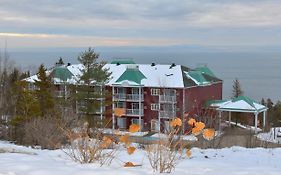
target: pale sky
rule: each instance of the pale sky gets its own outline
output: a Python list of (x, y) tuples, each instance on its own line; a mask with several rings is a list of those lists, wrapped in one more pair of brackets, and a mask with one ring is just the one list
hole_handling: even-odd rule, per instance
[(239, 47), (250, 46), (281, 46), (281, 0), (187, 0), (16, 0), (0, 0), (0, 47), (4, 47), (2, 41), (7, 40), (10, 48), (62, 47), (117, 46), (158, 46), (181, 45), (220, 46), (235, 46)]

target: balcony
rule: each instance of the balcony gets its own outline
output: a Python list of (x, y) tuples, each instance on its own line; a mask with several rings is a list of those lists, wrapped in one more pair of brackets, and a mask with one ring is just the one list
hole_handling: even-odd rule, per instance
[(55, 91), (54, 94), (56, 97), (61, 97), (59, 98), (64, 97), (66, 98), (70, 96), (70, 92), (68, 91)]
[(159, 102), (162, 103), (176, 103), (176, 96), (162, 95), (160, 95), (160, 97)]
[(176, 113), (177, 112), (169, 111), (159, 111), (160, 118), (164, 118), (171, 119), (175, 117)]
[(133, 116), (139, 116), (139, 111), (142, 117), (144, 114), (144, 110), (142, 109), (138, 110), (140, 109), (126, 109), (126, 115)]
[(135, 102), (139, 101), (139, 98), (141, 98), (141, 101), (144, 101), (144, 96), (142, 93), (141, 95), (137, 94), (114, 94), (114, 100), (117, 101), (137, 101)]

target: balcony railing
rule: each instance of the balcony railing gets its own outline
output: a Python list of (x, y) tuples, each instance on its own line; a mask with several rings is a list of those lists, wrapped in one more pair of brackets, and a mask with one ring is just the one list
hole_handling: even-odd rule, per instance
[(135, 116), (139, 116), (139, 111), (142, 117), (144, 114), (144, 110), (142, 109), (138, 110), (140, 109), (126, 109), (126, 115)]
[(56, 97), (69, 97), (70, 96), (70, 92), (68, 91), (55, 91), (54, 94)]
[(159, 113), (160, 117), (161, 118), (174, 118), (176, 113), (172, 111), (159, 111), (160, 115)]
[(142, 93), (141, 95), (137, 94), (114, 94), (114, 100), (127, 101), (139, 101), (140, 97), (142, 102), (144, 100), (144, 96)]
[(170, 96), (164, 95), (160, 95), (160, 102), (164, 103), (163, 102), (175, 103), (176, 101), (176, 96)]

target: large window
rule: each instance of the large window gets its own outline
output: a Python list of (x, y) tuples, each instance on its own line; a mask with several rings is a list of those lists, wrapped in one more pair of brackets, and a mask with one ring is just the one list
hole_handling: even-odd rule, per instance
[(151, 106), (151, 110), (159, 110), (160, 109), (160, 105), (157, 103), (152, 103)]
[(151, 91), (151, 95), (156, 96), (158, 96), (160, 93), (160, 89), (158, 89), (152, 88)]

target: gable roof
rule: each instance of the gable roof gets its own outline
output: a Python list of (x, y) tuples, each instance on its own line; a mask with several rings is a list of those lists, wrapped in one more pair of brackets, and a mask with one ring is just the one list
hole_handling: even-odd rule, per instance
[[(107, 69), (112, 73), (110, 79), (107, 84), (110, 86), (116, 84), (120, 84), (124, 81), (130, 82), (131, 85), (140, 85), (147, 87), (155, 87), (178, 88), (198, 86), (205, 86), (217, 82), (223, 81), (215, 77), (209, 76), (208, 74), (198, 70), (194, 70), (184, 66), (180, 65), (162, 65), (158, 64), (154, 65), (146, 64), (107, 64), (103, 67)], [(54, 83), (61, 83), (60, 78), (61, 79), (67, 79), (67, 83), (74, 84), (78, 83), (79, 78), (82, 74), (81, 70), (85, 67), (81, 64), (75, 64), (73, 65), (67, 66), (63, 69), (58, 69), (58, 75), (57, 75), (60, 79), (54, 79)], [(24, 80), (29, 82), (33, 82), (38, 79), (36, 74)], [(127, 69), (133, 66), (138, 67), (138, 71), (129, 69)], [(61, 71), (63, 75), (59, 75)], [(68, 68), (68, 71), (64, 70)]]
[(136, 82), (137, 85), (141, 85), (141, 81), (146, 78), (140, 70), (136, 67), (135, 68), (133, 67), (128, 67), (122, 75), (118, 78), (114, 84), (123, 84), (121, 83), (126, 82), (130, 84), (130, 82), (133, 82), (132, 86), (133, 84), (134, 86)]
[(72, 76), (74, 76), (67, 68), (63, 66), (58, 66), (60, 67), (56, 67), (52, 70), (51, 75), (51, 77), (52, 75), (54, 79), (58, 79), (55, 81), (59, 81), (66, 82), (67, 80), (72, 78)]
[(243, 112), (260, 112), (268, 109), (267, 108), (267, 107), (256, 102), (250, 98), (246, 96), (238, 96), (240, 97), (235, 98), (224, 103), (223, 105), (219, 106), (218, 110), (225, 111)]

